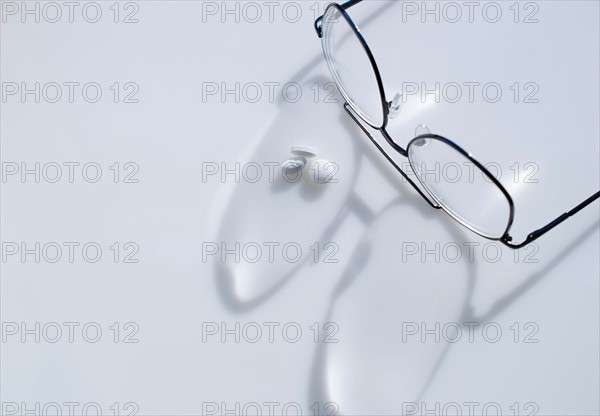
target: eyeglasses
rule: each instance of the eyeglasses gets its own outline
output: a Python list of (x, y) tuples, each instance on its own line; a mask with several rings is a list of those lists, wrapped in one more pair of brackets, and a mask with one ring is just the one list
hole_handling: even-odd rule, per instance
[[(405, 148), (397, 144), (388, 133), (386, 129), (389, 117), (393, 118), (398, 110), (398, 95), (391, 101), (386, 101), (382, 80), (373, 55), (364, 38), (346, 11), (363, 0), (351, 0), (341, 5), (334, 3), (328, 5), (323, 15), (315, 21), (315, 28), (322, 41), (323, 52), (332, 77), (345, 100), (344, 109), (386, 158), (433, 208), (442, 209), (462, 225), (485, 238), (499, 241), (511, 248), (518, 249), (535, 240), (600, 197), (600, 191), (546, 225), (528, 234), (527, 238), (521, 243), (513, 243), (509, 233), (514, 217), (514, 203), (506, 190), (490, 172), (467, 152), (449, 139), (435, 134), (421, 134), (411, 140)], [(418, 187), (379, 144), (359, 119), (374, 129), (378, 130), (393, 149), (408, 159), (411, 168), (425, 192)], [(428, 175), (440, 166), (456, 168), (456, 175), (443, 181), (431, 179)], [(460, 170), (462, 166), (470, 166), (470, 175), (463, 175)]]

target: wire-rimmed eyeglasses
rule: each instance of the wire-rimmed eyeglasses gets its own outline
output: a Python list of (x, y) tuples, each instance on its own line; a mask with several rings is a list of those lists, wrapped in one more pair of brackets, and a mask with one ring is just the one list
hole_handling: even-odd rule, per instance
[[(344, 108), (386, 158), (433, 208), (442, 209), (458, 222), (472, 231), (490, 240), (497, 240), (514, 250), (523, 247), (541, 236), (600, 197), (599, 191), (569, 211), (564, 213), (546, 225), (530, 233), (522, 243), (513, 243), (509, 233), (514, 217), (514, 204), (510, 195), (489, 170), (458, 145), (446, 138), (435, 134), (421, 134), (412, 139), (405, 148), (396, 143), (386, 130), (388, 120), (398, 109), (397, 95), (392, 101), (386, 101), (382, 80), (372, 52), (358, 28), (347, 13), (347, 9), (363, 0), (351, 0), (341, 5), (334, 3), (328, 5), (323, 15), (315, 21), (315, 28), (321, 40), (326, 62), (340, 92), (345, 99)], [(427, 173), (442, 163), (451, 166), (462, 166), (469, 162), (480, 175), (471, 175), (463, 179), (457, 174), (456, 179), (442, 182), (428, 179)], [(380, 145), (359, 119), (371, 127), (379, 131), (393, 149), (408, 159), (411, 168), (425, 192), (417, 186)]]

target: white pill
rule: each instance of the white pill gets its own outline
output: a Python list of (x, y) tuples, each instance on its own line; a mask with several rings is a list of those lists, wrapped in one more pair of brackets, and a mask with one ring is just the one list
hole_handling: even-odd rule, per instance
[(317, 149), (307, 146), (299, 145), (295, 145), (291, 147), (291, 152), (293, 155), (307, 157), (315, 157), (318, 153)]
[(311, 164), (310, 169), (311, 175), (314, 181), (315, 182), (321, 184), (338, 182), (337, 181), (336, 175), (338, 171), (338, 168), (336, 164), (327, 160), (321, 159)]
[(282, 170), (284, 174), (294, 174), (301, 170), (305, 166), (307, 162), (306, 158), (301, 156), (297, 156), (299, 157), (294, 157), (289, 159), (282, 163)]

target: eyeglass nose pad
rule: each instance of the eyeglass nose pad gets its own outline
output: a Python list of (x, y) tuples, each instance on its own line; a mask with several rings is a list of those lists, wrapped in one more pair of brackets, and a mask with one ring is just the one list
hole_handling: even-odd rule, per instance
[(415, 137), (425, 134), (429, 134), (430, 132), (430, 131), (427, 126), (428, 125), (422, 124), (418, 124), (415, 129)]
[(389, 113), (389, 117), (390, 119), (394, 119), (398, 116), (400, 112), (402, 96), (400, 93), (396, 93), (392, 101), (388, 103)]

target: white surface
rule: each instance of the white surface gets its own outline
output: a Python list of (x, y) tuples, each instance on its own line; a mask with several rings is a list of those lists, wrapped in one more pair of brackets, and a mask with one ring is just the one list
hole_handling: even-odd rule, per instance
[[(207, 402), (226, 403), (230, 410), (256, 401), (268, 415), (267, 402), (298, 403), (307, 415), (313, 402), (335, 402), (341, 414), (399, 414), (414, 402), (435, 410), (456, 402), (467, 415), (467, 402), (479, 402), (475, 415), (487, 404), (496, 402), (507, 415), (516, 401), (520, 414), (599, 414), (599, 214), (598, 201), (539, 240), (536, 247), (515, 253), (503, 247), (498, 262), (487, 261), (496, 246), (459, 227), (449, 216), (431, 209), (389, 166), (344, 112), (341, 101), (331, 102), (330, 78), (312, 25), (317, 2), (298, 3), (303, 13), (295, 24), (281, 17), (285, 3), (278, 4), (269, 23), (267, 4), (259, 3), (263, 19), (251, 24), (241, 2), (239, 24), (233, 15), (203, 15), (203, 7), (222, 7), (222, 3), (139, 1), (138, 24), (112, 23), (111, 3), (101, 3), (103, 19), (92, 25), (75, 15), (75, 23), (21, 23), (18, 15), (1, 22), (1, 82), (98, 82), (104, 97), (94, 105), (79, 98), (54, 104), (9, 98), (1, 104), (1, 159), (3, 163), (96, 162), (103, 168), (103, 178), (93, 185), (80, 178), (52, 183), (9, 176), (1, 188), (1, 239), (3, 243), (98, 242), (104, 251), (100, 262), (49, 262), (10, 258), (1, 264), (1, 317), (2, 323), (97, 322), (103, 330), (101, 342), (21, 342), (14, 336), (1, 344), (1, 403), (99, 403), (106, 415), (113, 402), (138, 404), (138, 415), (199, 415)], [(371, 45), (381, 71), (388, 99), (411, 83), (499, 83), (504, 96), (495, 105), (476, 95), (473, 103), (422, 103), (415, 94), (389, 126), (398, 143), (407, 144), (418, 123), (459, 143), (483, 162), (495, 162), (502, 170), (501, 181), (515, 199), (516, 215), (512, 233), (517, 241), (599, 190), (599, 7), (597, 2), (537, 2), (536, 24), (520, 23), (531, 10), (520, 3), (519, 24), (506, 2), (499, 23), (487, 23), (477, 9), (471, 24), (466, 15), (456, 24), (408, 14), (408, 3), (376, 2), (363, 3), (349, 10)], [(266, 169), (257, 183), (214, 175), (203, 178), (203, 167), (285, 161), (293, 144), (311, 145), (337, 166), (336, 183), (314, 184), (306, 174), (298, 183), (268, 182)], [(203, 243), (298, 243), (304, 254), (300, 261), (221, 262), (203, 259)], [(251, 323), (297, 323), (304, 332), (299, 342), (291, 344), (278, 335), (272, 344), (265, 333), (258, 343), (220, 341), (216, 335), (203, 342), (203, 322)], [(402, 330), (412, 322), (443, 325), (470, 321), (498, 326), (504, 332), (497, 343), (488, 342), (475, 330), (475, 342), (420, 342), (415, 335), (403, 341)], [(202, 95), (203, 85), (263, 85), (259, 102)], [(441, 247), (465, 249), (456, 263), (430, 255), (407, 256), (408, 247), (435, 247)], [(113, 343), (110, 324), (135, 322), (139, 344)], [(137, 83), (139, 104), (113, 103), (112, 83)], [(110, 246), (116, 241), (122, 244), (136, 242), (138, 264), (114, 263)], [(114, 183), (110, 167), (118, 161), (123, 176), (125, 162), (138, 164), (137, 183)], [(336, 343), (313, 342), (313, 323), (337, 325)], [(282, 99), (281, 87), (290, 81), (301, 86), (302, 98), (295, 104)], [(537, 83), (539, 103), (522, 103), (527, 82)], [(323, 249), (316, 265), (310, 247), (317, 241)], [(273, 101), (263, 83), (278, 83)], [(517, 81), (522, 91), (516, 104), (511, 86)], [(522, 342), (535, 328), (537, 343)], [(536, 184), (522, 180), (535, 169)], [(519, 328), (519, 342), (513, 341), (515, 321)], [(337, 247), (332, 264), (323, 261)], [(473, 259), (467, 257), (469, 244), (475, 247)]]

